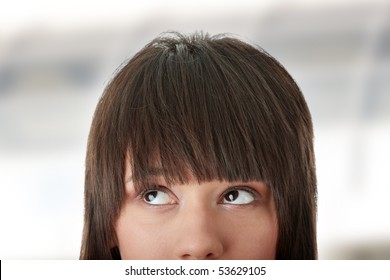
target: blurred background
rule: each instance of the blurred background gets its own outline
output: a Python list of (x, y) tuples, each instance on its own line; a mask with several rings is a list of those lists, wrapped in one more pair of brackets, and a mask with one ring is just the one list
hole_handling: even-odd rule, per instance
[(78, 259), (83, 219), (83, 184), (84, 162), (87, 137), (94, 109), (103, 90), (117, 68), (150, 40), (165, 30), (188, 32), (203, 30), (212, 34), (226, 32), (238, 34), (241, 38), (264, 48), (284, 65), (302, 89), (312, 113), (316, 135), (315, 144), (318, 180), (318, 242), (320, 259), (390, 259), (390, 1), (286, 1), (280, 0), (244, 1), (150, 1), (30, 1), (4, 0), (0, 12), (0, 259)]

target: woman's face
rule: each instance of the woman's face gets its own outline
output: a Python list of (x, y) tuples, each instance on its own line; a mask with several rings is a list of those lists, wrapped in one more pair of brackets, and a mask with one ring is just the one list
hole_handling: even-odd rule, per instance
[(157, 171), (155, 177), (150, 178), (141, 192), (137, 193), (131, 180), (131, 171), (127, 165), (126, 174), (126, 198), (115, 226), (119, 248), (122, 259), (275, 259), (278, 230), (276, 211), (273, 198), (268, 186), (261, 182), (238, 182), (212, 181), (198, 184), (195, 180), (184, 185), (168, 185)]

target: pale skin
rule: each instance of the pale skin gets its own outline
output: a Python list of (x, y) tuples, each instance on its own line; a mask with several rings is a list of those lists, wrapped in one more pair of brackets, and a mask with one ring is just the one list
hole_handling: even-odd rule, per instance
[(141, 193), (137, 193), (131, 180), (131, 171), (127, 167), (125, 183), (126, 198), (115, 226), (119, 249), (122, 259), (250, 259), (275, 259), (278, 230), (275, 205), (270, 189), (264, 182), (238, 182), (212, 181), (201, 183), (191, 181), (185, 184), (167, 185), (162, 176), (158, 175), (150, 179)]

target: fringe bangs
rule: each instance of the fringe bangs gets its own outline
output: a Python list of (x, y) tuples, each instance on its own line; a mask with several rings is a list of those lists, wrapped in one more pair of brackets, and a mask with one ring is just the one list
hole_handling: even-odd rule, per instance
[[(224, 50), (218, 50), (202, 43), (184, 41), (178, 44), (167, 37), (164, 41), (150, 43), (155, 48), (146, 47), (147, 51), (153, 52), (152, 59), (137, 61), (140, 57), (135, 56), (133, 75), (129, 80), (127, 98), (121, 105), (125, 114), (119, 118), (127, 127), (120, 127), (117, 133), (127, 140), (128, 157), (132, 171), (132, 179), (135, 184), (141, 183), (153, 174), (156, 168), (162, 170), (165, 180), (171, 184), (184, 183), (193, 178), (199, 182), (214, 180), (241, 181), (267, 181), (286, 167), (280, 166), (274, 171), (275, 161), (284, 166), (280, 159), (286, 157), (285, 152), (281, 153), (285, 141), (280, 141), (279, 131), (289, 129), (276, 126), (284, 116), (272, 116), (269, 107), (273, 104), (269, 98), (273, 94), (265, 83), (259, 78), (258, 69), (244, 69), (239, 65), (242, 59), (242, 52), (234, 56), (223, 56)], [(252, 59), (254, 54), (248, 53), (247, 61)], [(245, 72), (245, 80), (242, 74), (236, 71)], [(143, 58), (150, 56), (143, 54)]]

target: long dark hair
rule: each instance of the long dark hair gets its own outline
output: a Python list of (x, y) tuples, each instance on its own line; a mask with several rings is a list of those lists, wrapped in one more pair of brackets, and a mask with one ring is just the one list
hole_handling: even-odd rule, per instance
[(162, 167), (166, 181), (172, 183), (185, 183), (191, 177), (201, 182), (215, 179), (231, 181), (263, 181), (269, 185), (275, 201), (279, 229), (276, 259), (317, 259), (316, 232), (316, 180), (313, 147), (313, 131), (310, 113), (301, 91), (288, 73), (276, 60), (263, 50), (237, 39), (223, 35), (211, 36), (199, 32), (188, 36), (172, 32), (163, 34), (149, 43), (121, 68), (107, 87), (96, 109), (89, 136), (86, 161), (85, 184), (85, 208), (84, 227), (80, 259), (111, 259), (117, 242), (114, 227), (124, 196), (124, 183), (125, 161), (129, 160), (135, 185), (142, 182), (152, 172), (151, 167), (157, 165)]

